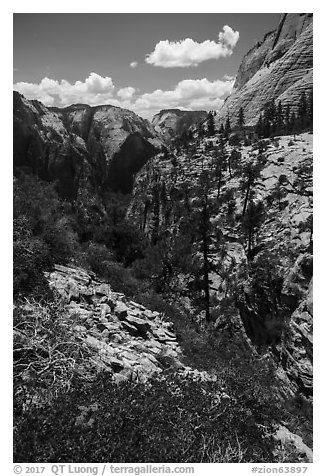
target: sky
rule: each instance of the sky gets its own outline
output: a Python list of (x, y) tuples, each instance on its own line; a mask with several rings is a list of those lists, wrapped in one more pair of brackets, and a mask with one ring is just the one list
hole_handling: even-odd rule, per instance
[(280, 18), (280, 13), (179, 13), (109, 13), (105, 14), (49, 13), (14, 13), (13, 18), (13, 72), (14, 88), (30, 99), (38, 99), (46, 105), (63, 107), (76, 103), (84, 103), (92, 105), (111, 104), (130, 109), (142, 116), (149, 119), (161, 109), (174, 108), (193, 110), (213, 110), (220, 108), (225, 98), (230, 94), (238, 68), (245, 53), (268, 32), (276, 28)]

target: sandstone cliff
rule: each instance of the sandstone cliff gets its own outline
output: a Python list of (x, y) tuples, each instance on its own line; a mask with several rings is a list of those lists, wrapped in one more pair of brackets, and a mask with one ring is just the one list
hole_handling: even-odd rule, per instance
[(152, 121), (152, 125), (157, 132), (169, 143), (173, 138), (181, 136), (184, 132), (189, 130), (190, 127), (202, 122), (206, 119), (207, 115), (207, 111), (185, 111), (177, 109), (167, 109), (161, 111), (153, 117)]
[(228, 114), (231, 122), (235, 123), (237, 119), (239, 110), (242, 106), (244, 112), (246, 125), (251, 126), (256, 124), (260, 113), (266, 103), (270, 100), (281, 101), (285, 105), (297, 106), (302, 91), (307, 93), (312, 90), (313, 36), (312, 14), (283, 14), (278, 28), (274, 31), (269, 33), (246, 54), (239, 68), (232, 93), (226, 100), (216, 117), (217, 123), (224, 122)]
[(30, 101), (14, 91), (14, 167), (27, 166), (44, 179), (49, 181), (58, 180), (60, 194), (69, 199), (74, 198), (82, 181), (86, 182), (96, 190), (109, 187), (127, 194), (132, 190), (133, 175), (161, 148), (162, 142), (148, 121), (144, 120), (131, 111), (108, 105), (92, 107), (80, 104), (61, 109), (57, 108), (48, 108), (38, 101)]

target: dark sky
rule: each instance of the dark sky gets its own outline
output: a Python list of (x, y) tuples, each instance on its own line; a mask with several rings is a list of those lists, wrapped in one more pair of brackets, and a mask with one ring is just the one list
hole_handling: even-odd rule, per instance
[[(14, 14), (14, 83), (32, 83), (35, 87), (24, 86), (21, 92), (28, 96), (33, 95), (33, 90), (39, 91), (36, 87), (44, 77), (59, 81), (63, 79), (72, 84), (78, 81), (83, 82), (93, 72), (102, 77), (112, 78), (116, 93), (121, 88), (130, 87), (136, 90), (134, 97), (157, 90), (173, 91), (179, 82), (185, 80), (200, 80), (205, 78), (210, 82), (223, 79), (225, 75), (234, 76), (245, 53), (269, 31), (277, 27), (281, 15), (276, 13), (246, 14), (193, 13), (166, 14), (34, 14)], [(160, 40), (179, 41), (189, 38), (199, 43), (209, 40), (218, 42), (218, 34), (222, 31), (224, 24), (239, 32), (239, 38), (230, 56), (211, 59), (201, 62), (198, 66), (166, 68), (145, 63), (145, 56), (154, 51), (156, 45)], [(37, 92), (35, 96), (47, 103), (46, 97)], [(129, 67), (132, 62), (139, 63), (135, 68)], [(180, 105), (188, 107), (186, 103)]]

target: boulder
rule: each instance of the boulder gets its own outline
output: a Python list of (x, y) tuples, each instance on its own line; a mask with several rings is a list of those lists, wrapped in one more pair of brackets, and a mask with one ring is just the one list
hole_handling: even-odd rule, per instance
[(110, 298), (111, 294), (111, 290), (109, 285), (105, 283), (101, 283), (101, 284), (95, 287), (94, 289), (94, 293), (102, 296), (106, 296)]
[(122, 321), (122, 323), (121, 323), (123, 327), (131, 336), (138, 337), (139, 335), (139, 333), (136, 327), (132, 325), (128, 322), (126, 321)]
[(142, 305), (133, 301), (131, 301), (129, 303), (131, 307), (132, 305), (132, 307), (142, 310), (143, 312), (146, 308)]
[(125, 303), (124, 303), (121, 301), (117, 301), (116, 304), (115, 309), (115, 313), (118, 317), (118, 318), (122, 320), (126, 318), (128, 316), (128, 312), (129, 310)]
[(124, 365), (123, 361), (114, 357), (111, 357), (109, 360), (110, 365), (113, 371), (116, 372), (120, 372), (123, 368), (124, 370)]
[(279, 426), (274, 436), (274, 438), (284, 444), (289, 444), (289, 443), (295, 447), (299, 455), (300, 455), (306, 460), (304, 462), (313, 463), (313, 453), (311, 449), (305, 444), (300, 436), (293, 433), (287, 428), (283, 426)]
[(128, 315), (124, 318), (129, 324), (133, 326), (137, 329), (140, 336), (144, 338), (147, 338), (147, 332), (151, 332), (151, 328), (150, 324), (146, 321), (137, 317)]
[(83, 333), (87, 332), (87, 330), (85, 326), (80, 325), (76, 325), (75, 327), (74, 325), (74, 331), (79, 333)]
[(109, 305), (105, 304), (101, 304), (100, 309), (100, 319), (106, 319), (106, 316), (111, 314), (111, 309)]
[(105, 345), (105, 344), (98, 339), (93, 336), (89, 334), (86, 338), (86, 344), (87, 344), (94, 349), (99, 350)]
[(144, 316), (148, 319), (152, 320), (159, 316), (159, 313), (157, 312), (153, 312), (148, 309), (146, 309), (143, 313)]
[(105, 324), (101, 323), (97, 323), (96, 326), (98, 330), (102, 333), (105, 330), (107, 330), (107, 326)]

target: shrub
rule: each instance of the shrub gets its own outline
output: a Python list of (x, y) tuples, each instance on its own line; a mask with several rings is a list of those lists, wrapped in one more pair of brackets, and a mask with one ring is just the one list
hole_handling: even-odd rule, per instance
[(143, 255), (142, 251), (144, 247), (144, 238), (137, 227), (125, 220), (117, 225), (112, 225), (100, 226), (95, 230), (93, 239), (97, 242), (105, 244), (114, 254), (115, 258), (126, 266), (130, 266), (136, 259), (140, 259)]
[(31, 406), (50, 405), (54, 398), (64, 391), (68, 390), (73, 376), (77, 374), (81, 379), (86, 379), (95, 374), (94, 365), (90, 358), (90, 350), (81, 340), (76, 337), (71, 321), (71, 317), (58, 299), (54, 298), (52, 302), (42, 303), (32, 298), (18, 303), (14, 310), (13, 355), (13, 365), (15, 412), (15, 423), (17, 424)]
[(269, 430), (277, 413), (270, 400), (261, 395), (252, 378), (241, 388), (244, 382), (239, 373), (226, 376), (229, 383), (222, 394), (220, 388), (221, 382), (198, 382), (171, 374), (159, 380), (152, 380), (148, 385), (124, 383), (118, 386), (111, 383), (109, 376), (103, 373), (90, 385), (77, 378), (72, 383), (70, 391), (58, 397), (52, 404), (39, 408), (31, 408), (17, 427), (15, 433), (14, 462), (102, 462), (106, 461), (127, 463), (132, 462), (253, 462), (273, 461), (273, 441), (267, 435), (265, 424), (269, 421)]
[(51, 267), (55, 262), (65, 264), (78, 249), (77, 235), (73, 230), (73, 222), (70, 212), (70, 205), (60, 200), (55, 190), (54, 185), (45, 183), (33, 176), (21, 174), (14, 180), (14, 297), (32, 295), (40, 298), (50, 297), (48, 287), (43, 273)]
[(44, 270), (49, 268), (53, 263), (50, 248), (44, 241), (32, 235), (30, 223), (26, 217), (14, 218), (14, 228), (13, 233), (14, 237), (13, 250), (13, 289), (14, 297), (25, 296), (32, 294), (37, 298), (51, 297), (51, 293), (44, 275)]

